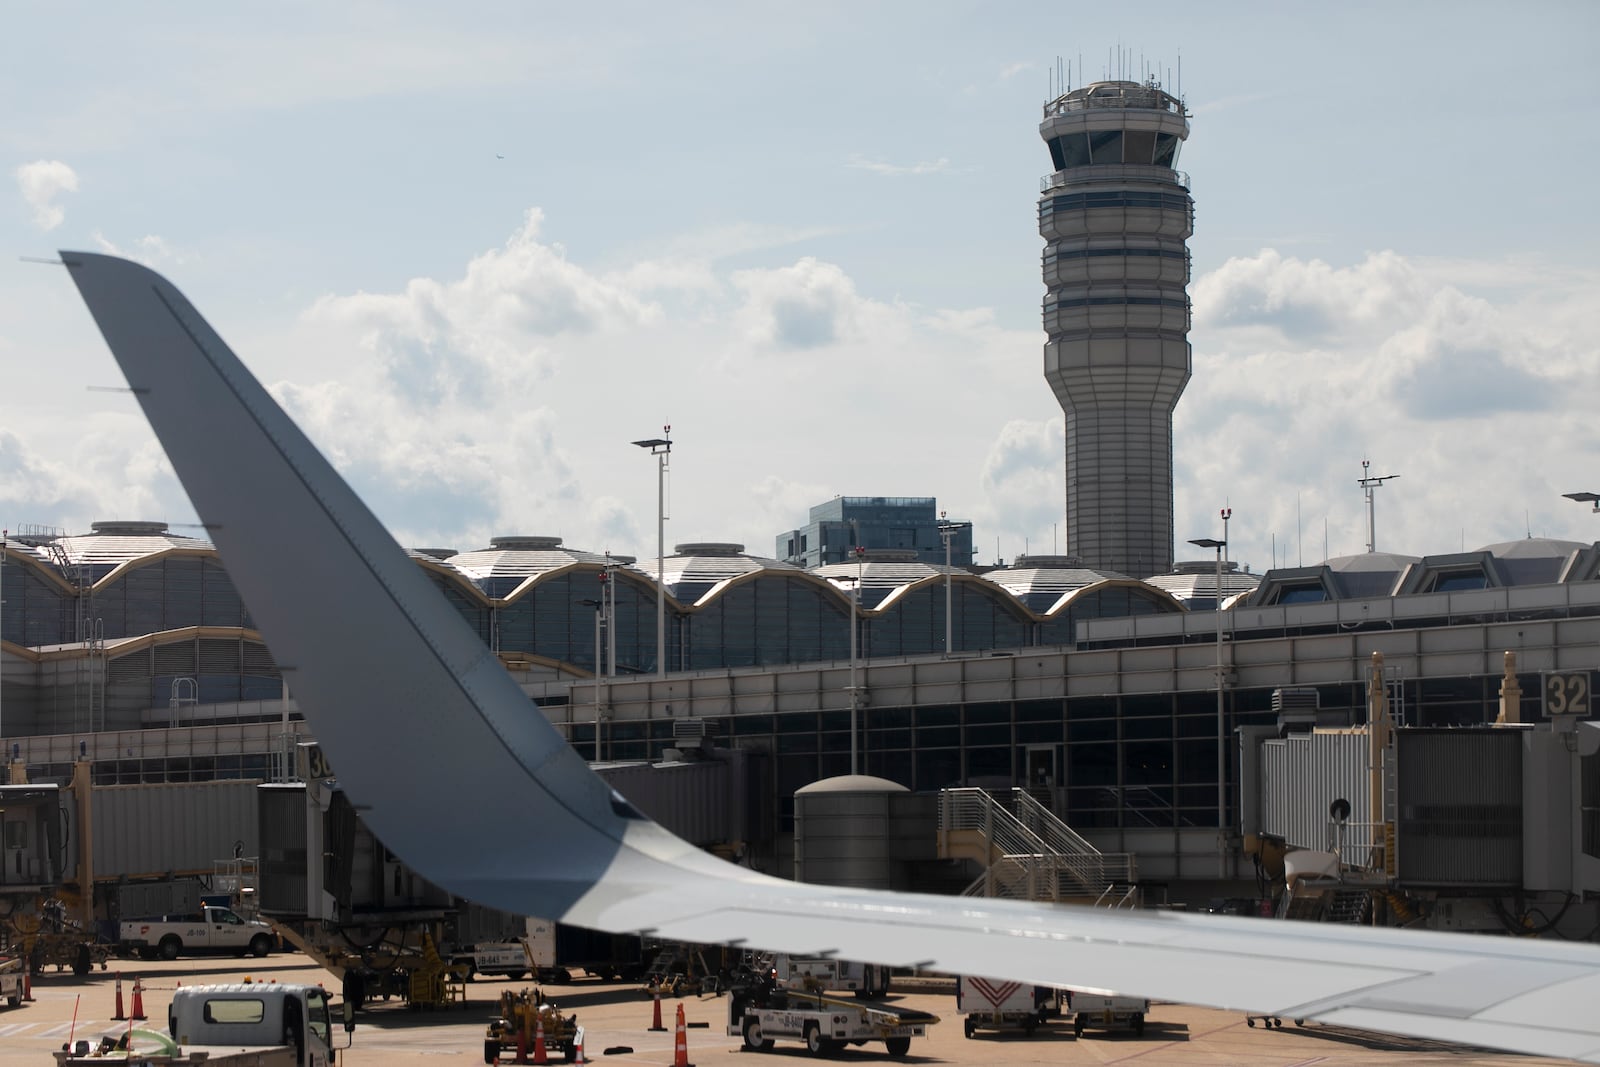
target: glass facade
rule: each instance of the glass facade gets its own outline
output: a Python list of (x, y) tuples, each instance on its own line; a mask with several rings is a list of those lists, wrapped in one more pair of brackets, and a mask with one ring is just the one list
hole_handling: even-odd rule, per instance
[(921, 562), (937, 566), (945, 562), (945, 550), (939, 527), (946, 521), (951, 530), (950, 558), (953, 565), (965, 566), (974, 559), (971, 522), (940, 519), (935, 497), (840, 497), (810, 508), (808, 526), (776, 536), (775, 555), (780, 560), (808, 569), (850, 561), (855, 547), (909, 551)]
[(106, 639), (136, 636), (192, 626), (254, 627), (230, 578), (214, 556), (187, 553), (158, 556), (124, 566), (91, 590), (86, 615), (101, 622)]
[(1094, 164), (1126, 164), (1149, 165), (1175, 168), (1182, 141), (1175, 134), (1120, 129), (1072, 133), (1050, 138), (1048, 144), (1056, 172)]

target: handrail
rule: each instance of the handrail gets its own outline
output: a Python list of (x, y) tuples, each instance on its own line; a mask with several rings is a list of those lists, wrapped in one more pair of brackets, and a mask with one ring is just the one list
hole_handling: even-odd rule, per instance
[(1079, 184), (1120, 180), (1156, 181), (1176, 184), (1187, 190), (1191, 188), (1190, 178), (1187, 172), (1155, 164), (1136, 164), (1094, 164), (1092, 170), (1087, 167), (1053, 172), (1040, 178), (1039, 186), (1041, 194)]
[(939, 831), (979, 830), (1001, 855), (990, 863), (983, 876), (967, 889), (970, 896), (981, 887), (984, 896), (1010, 895), (997, 892), (996, 868), (1004, 867), (1017, 873), (1011, 884), (1026, 884), (1033, 899), (1059, 899), (1063, 896), (1081, 896), (1108, 882), (1114, 885), (1136, 883), (1136, 864), (1131, 853), (1102, 854), (1023, 789), (1013, 790), (1013, 800), (1027, 819), (1020, 818), (986, 790), (964, 787), (939, 792)]
[(1068, 854), (1077, 853), (1100, 855), (1100, 851), (1063, 821), (1050, 809), (1024, 788), (1018, 787), (1013, 789), (1013, 800), (1018, 818), (1028, 827), (1043, 838), (1055, 851)]

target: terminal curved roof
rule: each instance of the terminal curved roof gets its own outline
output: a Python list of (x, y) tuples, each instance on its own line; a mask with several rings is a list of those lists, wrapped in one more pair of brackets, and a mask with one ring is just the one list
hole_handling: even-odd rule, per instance
[(1276, 569), (1266, 572), (1253, 592), (1240, 598), (1239, 603), (1250, 606), (1316, 602), (1377, 597), (1391, 595), (1403, 575), (1418, 562), (1416, 557), (1380, 552), (1331, 558), (1321, 564)]
[[(609, 558), (604, 554), (565, 548), (560, 537), (526, 536), (504, 536), (491, 539), (491, 548), (470, 551), (449, 556), (444, 562), (463, 575), (489, 598), (510, 599), (522, 585), (549, 573), (582, 564), (605, 566)], [(610, 557), (611, 565), (621, 565), (622, 559)]]
[(1077, 557), (1054, 555), (1020, 555), (1010, 567), (983, 572), (982, 578), (1004, 589), (1037, 615), (1050, 615), (1072, 594), (1078, 590), (1108, 579), (1126, 579), (1126, 575), (1117, 572), (1099, 571), (1085, 567)]
[[(694, 542), (675, 545), (674, 554), (662, 560), (667, 592), (682, 604), (699, 604), (715, 594), (719, 588), (734, 579), (758, 572), (786, 572), (792, 574), (805, 574), (804, 570), (792, 564), (769, 558), (746, 554), (742, 544), (718, 542)], [(656, 573), (654, 561), (644, 560), (633, 566), (654, 580)]]
[[(1198, 600), (1204, 602), (1207, 609), (1215, 602), (1218, 594), (1217, 568), (1214, 561), (1180, 562), (1173, 571), (1144, 579), (1145, 583), (1167, 592), (1186, 606)], [(1237, 569), (1237, 564), (1229, 563), (1222, 569), (1220, 589), (1223, 601), (1254, 591), (1263, 580), (1261, 575)]]
[(38, 555), (60, 570), (64, 567), (78, 572), (86, 582), (93, 583), (123, 565), (141, 558), (176, 549), (215, 551), (209, 540), (170, 533), (167, 523), (150, 521), (99, 521), (92, 524), (90, 534), (58, 537), (37, 549)]
[(1485, 546), (1481, 551), (1493, 557), (1509, 584), (1544, 584), (1560, 581), (1562, 573), (1574, 556), (1594, 547), (1586, 543), (1530, 536), (1524, 539)]
[[(914, 553), (887, 553), (882, 551), (870, 554), (859, 563), (851, 562), (831, 564), (813, 568), (810, 573), (831, 582), (847, 600), (856, 589), (859, 576), (860, 590), (859, 604), (862, 611), (875, 610), (894, 597), (900, 589), (931, 577), (943, 575), (947, 569), (941, 565), (932, 565), (916, 560)], [(950, 567), (952, 574), (970, 577), (970, 572), (958, 567)]]

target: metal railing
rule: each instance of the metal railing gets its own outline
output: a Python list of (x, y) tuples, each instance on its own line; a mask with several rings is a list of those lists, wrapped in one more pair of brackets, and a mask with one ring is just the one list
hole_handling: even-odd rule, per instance
[(1045, 193), (1052, 190), (1090, 182), (1102, 183), (1107, 181), (1128, 180), (1158, 181), (1178, 184), (1187, 190), (1191, 188), (1190, 177), (1186, 172), (1154, 164), (1125, 163), (1089, 165), (1056, 172), (1042, 176), (1040, 180), (1040, 192)]
[(1072, 897), (1102, 897), (1117, 885), (1130, 886), (1138, 879), (1132, 854), (1102, 854), (1023, 788), (1011, 791), (1015, 812), (984, 789), (970, 788), (941, 790), (939, 797), (939, 832), (975, 831), (981, 834), (992, 858), (983, 874), (964, 891), (964, 895), (1057, 900)]

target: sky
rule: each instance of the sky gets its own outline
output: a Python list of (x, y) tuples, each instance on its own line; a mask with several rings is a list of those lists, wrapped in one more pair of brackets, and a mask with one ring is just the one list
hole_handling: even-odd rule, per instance
[(1228, 536), (1230, 557), (1257, 572), (1365, 551), (1369, 529), (1361, 476), (1395, 476), (1375, 491), (1377, 548), (1416, 555), (1463, 551), (1530, 536), (1600, 541), (1600, 517), (1562, 493), (1600, 490), (1600, 222), (1595, 77), (1600, 5), (1575, 3), (945, 4), (357, 3), (8, 4), (0, 63), (0, 417), (0, 525), (84, 532), (99, 519), (163, 520), (191, 535), (196, 519), (62, 267), (47, 263), (59, 249), (113, 252), (143, 261), (175, 281), (406, 546), (472, 550), (501, 535), (556, 535), (576, 549), (655, 557), (658, 466), (634, 441), (672, 432), (665, 542), (739, 542), (759, 556), (833, 496), (933, 496), (950, 518), (973, 522), (977, 562), (1065, 551), (1062, 413), (1043, 377), (1038, 181), (1051, 167), (1037, 128), (1058, 69), (1076, 86), (1119, 73), (1159, 78), (1192, 112), (1180, 161), (1197, 207), (1192, 249), (1193, 376), (1174, 414), (1176, 558), (1211, 558), (1187, 539)]

